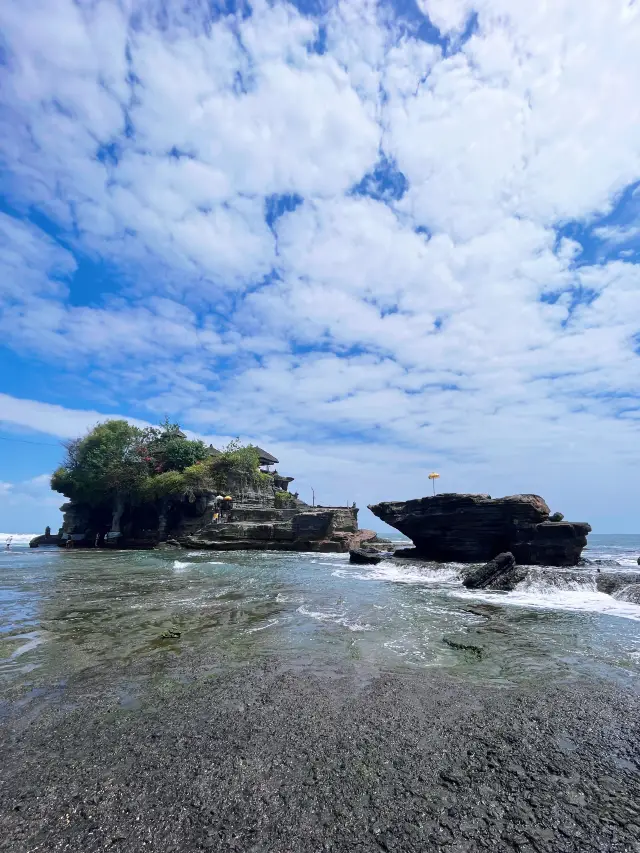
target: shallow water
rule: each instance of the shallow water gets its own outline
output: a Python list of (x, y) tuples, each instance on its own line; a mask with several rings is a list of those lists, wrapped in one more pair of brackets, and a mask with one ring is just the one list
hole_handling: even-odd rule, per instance
[[(457, 566), (390, 560), (375, 566), (351, 566), (346, 555), (164, 551), (150, 552), (68, 552), (53, 548), (32, 550), (15, 540), (11, 551), (0, 551), (0, 692), (36, 691), (95, 676), (126, 682), (129, 673), (157, 676), (187, 669), (275, 657), (291, 666), (305, 665), (328, 671), (350, 660), (379, 672), (403, 666), (422, 667), (442, 666), (469, 678), (506, 683), (541, 677), (565, 679), (588, 672), (609, 678), (635, 679), (640, 673), (640, 608), (595, 591), (595, 569), (586, 569), (578, 576), (542, 570), (511, 594), (466, 591), (460, 583)], [(615, 559), (622, 565), (601, 571), (637, 569), (640, 537), (592, 537), (586, 556), (590, 559)], [(168, 630), (180, 633), (180, 637), (161, 637)]]

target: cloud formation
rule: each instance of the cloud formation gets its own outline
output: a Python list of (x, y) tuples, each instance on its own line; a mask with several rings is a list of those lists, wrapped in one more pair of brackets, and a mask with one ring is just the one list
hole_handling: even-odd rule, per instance
[[(422, 492), (425, 469), (443, 466), (452, 489), (541, 490), (604, 518), (613, 480), (630, 494), (639, 463), (640, 227), (636, 188), (640, 181), (639, 6), (627, 0), (562, 0), (546, 5), (496, 0), (420, 0), (416, 3), (336, 2), (319, 11), (282, 2), (230, 5), (21, 0), (0, 8), (0, 27), (6, 42), (1, 144), (9, 191), (0, 231), (3, 342), (20, 354), (75, 370), (98, 407), (109, 394), (111, 410), (177, 415), (194, 431), (242, 435), (286, 452), (304, 477), (322, 481), (329, 500), (340, 498), (357, 465), (362, 483), (358, 500)], [(598, 461), (598, 497), (576, 497), (587, 464)], [(309, 446), (324, 460), (346, 474), (324, 474)], [(96, 274), (104, 264), (110, 271), (107, 285)]]

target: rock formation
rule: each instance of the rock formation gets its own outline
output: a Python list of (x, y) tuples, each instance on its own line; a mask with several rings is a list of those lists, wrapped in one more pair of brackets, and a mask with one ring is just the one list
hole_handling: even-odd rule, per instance
[(619, 600), (628, 602), (633, 604), (640, 605), (640, 583), (632, 583), (627, 586), (622, 588), (615, 593), (614, 597)]
[(600, 572), (596, 578), (596, 587), (598, 591), (606, 594), (613, 595), (628, 586), (640, 584), (640, 573), (636, 572)]
[(549, 508), (543, 499), (536, 495), (517, 495), (496, 499), (480, 494), (441, 494), (435, 496), (400, 502), (384, 502), (368, 507), (376, 516), (414, 541), (415, 549), (411, 556), (443, 562), (480, 562), (492, 560), (498, 553), (511, 552), (518, 564), (531, 565), (576, 566), (586, 543), (591, 526), (581, 522), (551, 521)]
[(496, 556), (493, 560), (482, 566), (465, 573), (463, 584), (468, 589), (488, 589), (504, 591), (512, 591), (527, 575), (527, 569), (517, 565), (513, 553), (506, 552)]
[(370, 564), (375, 565), (381, 562), (383, 558), (383, 554), (375, 550), (370, 550), (362, 548), (350, 549), (350, 562), (354, 564)]
[(231, 511), (221, 511), (215, 492), (204, 491), (194, 496), (125, 504), (120, 523), (122, 533), (111, 534), (112, 510), (111, 505), (95, 506), (71, 501), (60, 507), (65, 517), (59, 535), (48, 538), (36, 537), (31, 543), (34, 548), (42, 544), (64, 544), (69, 535), (73, 536), (76, 547), (103, 547), (151, 549), (168, 540), (185, 548), (232, 550), (264, 550), (346, 552), (368, 540), (375, 540), (376, 534), (372, 531), (358, 529), (358, 509), (354, 507), (311, 507), (287, 490), (293, 478), (265, 472), (253, 483), (229, 481), (227, 486), (234, 499)]

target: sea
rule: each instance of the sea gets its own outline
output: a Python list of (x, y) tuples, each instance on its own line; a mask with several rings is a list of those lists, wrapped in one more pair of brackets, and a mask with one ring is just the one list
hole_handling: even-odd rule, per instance
[(0, 700), (18, 696), (40, 700), (74, 681), (99, 676), (129, 696), (136, 680), (182, 677), (257, 660), (276, 661), (281, 666), (331, 673), (346, 664), (359, 666), (364, 673), (379, 673), (405, 667), (420, 668), (442, 667), (467, 678), (507, 685), (529, 679), (567, 680), (588, 676), (616, 680), (636, 680), (640, 674), (640, 606), (597, 592), (595, 582), (597, 571), (639, 572), (640, 535), (590, 535), (585, 557), (591, 563), (578, 570), (533, 571), (512, 593), (469, 591), (462, 586), (458, 565), (387, 559), (376, 566), (352, 566), (345, 554), (163, 550), (151, 551), (67, 551), (52, 547), (29, 549), (30, 534), (13, 535), (10, 550), (4, 547), (10, 534), (0, 534)]

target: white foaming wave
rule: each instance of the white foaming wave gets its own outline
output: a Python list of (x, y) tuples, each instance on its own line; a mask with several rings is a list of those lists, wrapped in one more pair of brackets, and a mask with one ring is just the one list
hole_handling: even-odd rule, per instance
[(185, 570), (194, 565), (194, 563), (190, 562), (185, 562), (178, 560), (174, 560), (172, 568), (177, 572), (185, 571)]
[(20, 534), (6, 533), (0, 533), (0, 546), (4, 547), (8, 539), (12, 539), (11, 546), (28, 545), (31, 540), (41, 534), (33, 533)]
[(284, 594), (279, 592), (276, 596), (275, 601), (279, 603), (302, 603), (304, 600), (304, 596), (301, 594)]
[(458, 579), (460, 567), (458, 564), (444, 564), (439, 567), (418, 566), (409, 564), (402, 564), (389, 560), (384, 560), (377, 565), (365, 566), (359, 566), (357, 570), (343, 569), (338, 569), (332, 572), (332, 576), (367, 581), (382, 581), (407, 584), (431, 584), (446, 583)]
[(525, 581), (512, 592), (506, 593), (478, 590), (468, 590), (463, 587), (450, 591), (451, 595), (459, 598), (496, 604), (539, 609), (598, 613), (640, 621), (640, 606), (628, 602), (620, 601), (607, 594), (596, 591), (594, 587), (570, 582), (562, 588), (554, 587), (538, 583)]
[(274, 626), (280, 621), (276, 618), (269, 621), (263, 625), (245, 630), (249, 634), (259, 632)]
[(303, 604), (301, 607), (297, 608), (297, 612), (315, 620), (322, 621), (328, 621), (342, 626), (353, 632), (360, 632), (372, 630), (372, 626), (355, 621), (346, 618), (346, 611), (337, 611), (333, 610), (323, 611), (315, 611), (307, 609)]

